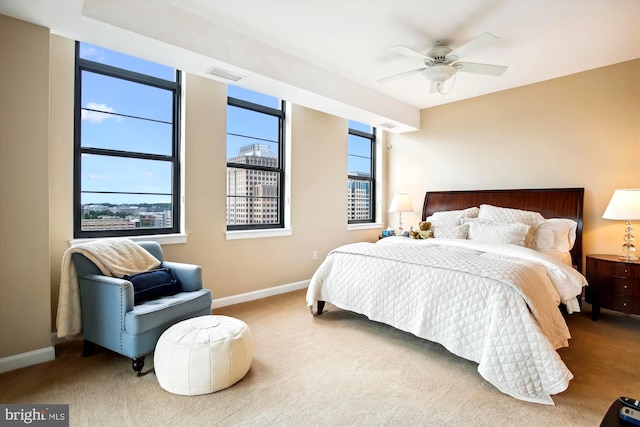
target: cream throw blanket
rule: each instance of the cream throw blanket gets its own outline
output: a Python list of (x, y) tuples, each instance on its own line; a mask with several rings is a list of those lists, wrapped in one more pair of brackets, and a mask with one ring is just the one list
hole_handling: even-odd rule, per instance
[(104, 276), (121, 277), (126, 274), (133, 274), (152, 269), (160, 266), (160, 261), (136, 243), (129, 239), (119, 238), (111, 238), (92, 241), (74, 246), (68, 249), (63, 256), (58, 308), (57, 313), (57, 334), (58, 338), (69, 337), (79, 334), (82, 330), (82, 320), (78, 279), (72, 259), (72, 254), (77, 253), (84, 255), (98, 267)]

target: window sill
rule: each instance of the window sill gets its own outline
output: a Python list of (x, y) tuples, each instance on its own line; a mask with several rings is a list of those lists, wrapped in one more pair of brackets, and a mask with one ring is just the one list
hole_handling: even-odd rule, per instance
[(290, 228), (285, 228), (283, 229), (280, 228), (276, 229), (247, 230), (234, 231), (225, 231), (226, 239), (227, 240), (248, 239), (253, 238), (263, 238), (276, 237), (289, 236), (293, 234), (293, 230)]
[[(127, 237), (134, 241), (155, 241), (161, 245), (170, 244), (180, 244), (187, 243), (187, 234), (181, 233), (177, 234), (166, 234), (154, 235), (132, 236)], [(99, 240), (101, 238), (82, 238), (80, 239), (74, 239), (70, 241), (70, 246), (74, 246), (83, 243), (95, 240)]]
[(355, 231), (362, 230), (375, 229), (379, 229), (383, 228), (383, 224), (379, 223), (362, 223), (360, 224), (348, 224), (347, 227), (347, 231)]

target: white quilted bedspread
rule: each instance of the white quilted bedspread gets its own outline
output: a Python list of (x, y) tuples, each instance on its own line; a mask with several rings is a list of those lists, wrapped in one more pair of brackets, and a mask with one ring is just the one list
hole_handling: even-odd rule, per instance
[(405, 244), (410, 238), (388, 238), (375, 243), (356, 243), (343, 246), (331, 252), (312, 277), (307, 293), (307, 304), (313, 308), (319, 300), (329, 302), (343, 309), (366, 315), (371, 320), (382, 322), (425, 339), (439, 343), (456, 355), (478, 363), (478, 372), (502, 392), (525, 401), (554, 405), (551, 395), (565, 391), (573, 376), (555, 350), (568, 344), (569, 330), (557, 306), (560, 300), (555, 284), (543, 265), (529, 260), (511, 258), (501, 253), (493, 254), (461, 246), (459, 242), (449, 245), (447, 239), (430, 239), (430, 244)]

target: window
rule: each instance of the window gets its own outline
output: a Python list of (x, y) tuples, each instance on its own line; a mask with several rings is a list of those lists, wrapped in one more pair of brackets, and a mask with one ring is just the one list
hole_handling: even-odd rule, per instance
[(375, 222), (375, 205), (374, 201), (375, 195), (375, 129), (368, 125), (349, 120), (348, 151), (348, 223), (353, 224)]
[(283, 197), (284, 193), (284, 120), (285, 103), (275, 98), (234, 86), (228, 85), (227, 125), (227, 179), (226, 214), (228, 230), (245, 230), (284, 227)]
[(180, 72), (174, 69), (82, 42), (76, 42), (75, 97), (74, 200), (74, 234), (76, 238), (178, 233), (180, 221), (179, 143), (180, 91)]

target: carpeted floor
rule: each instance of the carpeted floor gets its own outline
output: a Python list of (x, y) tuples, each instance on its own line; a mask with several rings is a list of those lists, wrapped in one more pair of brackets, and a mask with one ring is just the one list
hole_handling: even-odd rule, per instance
[[(454, 356), (440, 346), (329, 305), (325, 314), (313, 318), (306, 307), (303, 290), (269, 298), (219, 309), (215, 313), (241, 318), (250, 326), (254, 338), (255, 352), (251, 369), (245, 378), (230, 388), (213, 394), (189, 397), (170, 394), (160, 387), (153, 372), (141, 378), (135, 377), (128, 359), (105, 350), (89, 358), (81, 358), (81, 342), (73, 341), (56, 346), (56, 360), (0, 375), (0, 403), (50, 404), (59, 403), (70, 404), (70, 426), (496, 426), (597, 426), (611, 403), (622, 394), (640, 398), (640, 318), (603, 311), (597, 323), (590, 320), (590, 307), (585, 303), (583, 313), (566, 316), (573, 337), (568, 348), (560, 349), (561, 356), (575, 377), (566, 391), (554, 397), (556, 407), (522, 402), (501, 393), (478, 374), (476, 364)], [(153, 356), (147, 356), (147, 369), (153, 366)]]

